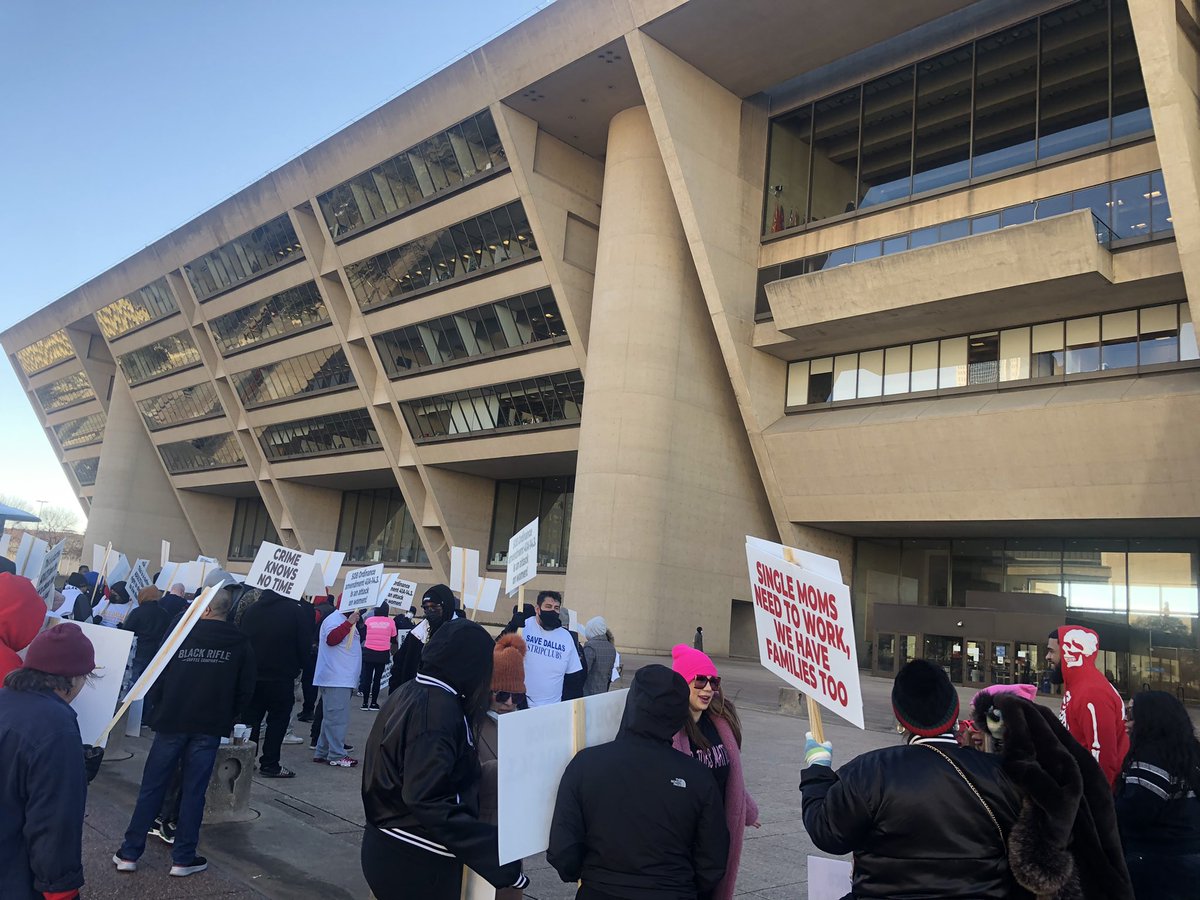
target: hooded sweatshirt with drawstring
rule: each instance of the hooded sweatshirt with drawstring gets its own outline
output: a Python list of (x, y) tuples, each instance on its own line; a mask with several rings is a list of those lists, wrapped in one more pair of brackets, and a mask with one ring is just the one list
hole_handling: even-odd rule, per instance
[(1115, 784), (1129, 747), (1129, 740), (1124, 727), (1125, 714), (1124, 703), (1118, 692), (1096, 666), (1096, 659), (1100, 646), (1099, 637), (1095, 631), (1078, 625), (1059, 626), (1058, 633), (1064, 689), (1059, 718), (1072, 736), (1098, 761), (1111, 786)]
[(29, 579), (13, 574), (0, 574), (0, 684), (9, 672), (21, 667), (21, 659), (17, 654), (28, 646), (37, 635), (47, 614), (46, 604)]
[(427, 617), (409, 632), (400, 646), (395, 656), (389, 682), (389, 694), (397, 690), (399, 686), (413, 679), (419, 670), (424, 649), (434, 632), (454, 618), (458, 610), (457, 600), (449, 587), (443, 584), (436, 584), (426, 591), (422, 598), (422, 607), (427, 601), (435, 600), (441, 608), (442, 614), (440, 620), (433, 625)]

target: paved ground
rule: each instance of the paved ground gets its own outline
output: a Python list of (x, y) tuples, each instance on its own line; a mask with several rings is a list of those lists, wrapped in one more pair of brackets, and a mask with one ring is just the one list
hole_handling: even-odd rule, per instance
[[(210, 871), (184, 879), (168, 878), (168, 848), (153, 838), (138, 874), (119, 875), (110, 862), (132, 811), (149, 738), (124, 740), (125, 760), (107, 759), (91, 789), (85, 840), (86, 897), (95, 898), (271, 897), (292, 900), (365, 900), (369, 893), (359, 866), (359, 844), (363, 823), (359, 771), (313, 765), (308, 745), (284, 747), (283, 763), (299, 773), (295, 780), (254, 779), (252, 805), (259, 817), (246, 823), (204, 826), (199, 851), (210, 859)], [(751, 793), (760, 805), (763, 828), (748, 831), (738, 883), (739, 897), (772, 900), (806, 897), (806, 856), (815, 852), (799, 819), (798, 775), (806, 721), (779, 713), (779, 680), (751, 661), (726, 661), (722, 665), (725, 686), (742, 711), (745, 734), (744, 761)], [(827, 735), (834, 743), (835, 764), (897, 740), (889, 703), (890, 680), (865, 678), (863, 684), (867, 731), (826, 721)], [(526, 864), (532, 883), (525, 895), (532, 900), (566, 900), (575, 896), (573, 886), (563, 885), (541, 857)], [(349, 741), (359, 756), (375, 714), (352, 708)], [(625, 661), (625, 685), (639, 665), (664, 659), (634, 656)]]

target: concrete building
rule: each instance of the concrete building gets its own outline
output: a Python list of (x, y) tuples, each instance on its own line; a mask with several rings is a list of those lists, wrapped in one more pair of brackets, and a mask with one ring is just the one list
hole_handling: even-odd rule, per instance
[(1125, 690), (1148, 684), (1200, 694), (1197, 624), (1200, 380), (1189, 296), (1200, 296), (1200, 139), (1196, 5), (1165, 0), (931, 0), (918, 4), (689, 0), (561, 0), (6, 332), (1, 340), (90, 516), (89, 536), (153, 557), (159, 540), (245, 565), (264, 536), (304, 549), (344, 549), (349, 565), (381, 561), (423, 584), (447, 578), (450, 545), (477, 547), (499, 568), (512, 531), (541, 516), (540, 586), (564, 588), (571, 608), (607, 617), (622, 646), (665, 649), (703, 625), (712, 651), (754, 652), (743, 535), (761, 535), (837, 557), (852, 586), (861, 665), (884, 674), (915, 655), (941, 660), (960, 683), (1035, 677), (1049, 624), (1082, 620), (1102, 632), (1105, 667)]

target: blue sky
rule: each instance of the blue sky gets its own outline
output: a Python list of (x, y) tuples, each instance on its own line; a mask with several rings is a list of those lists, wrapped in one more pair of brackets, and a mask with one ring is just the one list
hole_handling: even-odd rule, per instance
[[(0, 217), (0, 331), (125, 258), (539, 8), (548, 0), (487, 3), (476, 0), (440, 0), (436, 3), (389, 0), (205, 0), (199, 3), (152, 0), (8, 0), (0, 4), (0, 31), (6, 51), (0, 71), (0, 167), (7, 196)], [(77, 502), (9, 364), (0, 362), (0, 402), (7, 415), (6, 439), (0, 443), (0, 491), (29, 499), (78, 508)]]

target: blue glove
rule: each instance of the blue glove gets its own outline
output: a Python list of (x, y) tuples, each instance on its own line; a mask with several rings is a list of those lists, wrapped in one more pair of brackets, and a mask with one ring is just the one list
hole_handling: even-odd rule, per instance
[(817, 742), (811, 732), (806, 732), (805, 757), (805, 767), (819, 765), (832, 768), (832, 743), (828, 741), (824, 742)]

